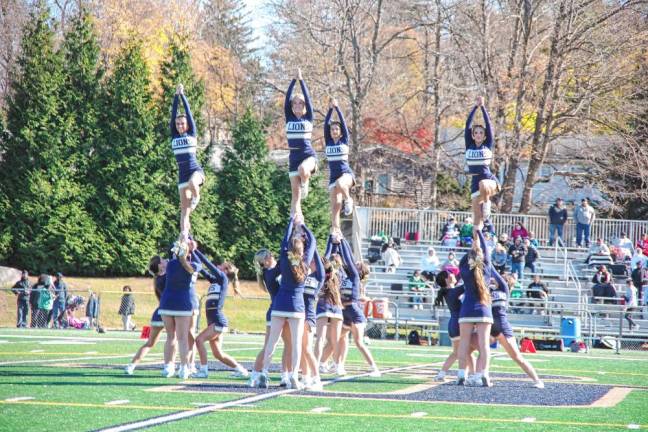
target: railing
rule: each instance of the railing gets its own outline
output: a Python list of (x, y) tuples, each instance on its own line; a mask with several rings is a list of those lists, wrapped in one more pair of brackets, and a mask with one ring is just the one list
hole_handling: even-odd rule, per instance
[[(404, 238), (406, 232), (417, 232), (421, 241), (437, 240), (440, 236), (441, 229), (449, 217), (453, 216), (460, 223), (467, 217), (471, 216), (471, 212), (446, 210), (430, 210), (387, 208), (356, 207), (354, 217), (354, 233), (358, 233), (360, 238), (368, 238), (380, 232), (391, 236)], [(504, 232), (509, 233), (513, 225), (518, 222), (522, 223), (528, 231), (533, 231), (536, 238), (546, 242), (549, 237), (548, 215), (535, 215), (495, 213), (490, 217), (497, 233)], [(618, 235), (625, 231), (630, 239), (637, 240), (643, 233), (648, 232), (648, 221), (607, 219), (595, 219), (591, 227), (591, 239), (601, 238), (610, 239)], [(572, 218), (569, 218), (563, 229), (563, 242), (568, 246), (575, 237), (576, 226)]]

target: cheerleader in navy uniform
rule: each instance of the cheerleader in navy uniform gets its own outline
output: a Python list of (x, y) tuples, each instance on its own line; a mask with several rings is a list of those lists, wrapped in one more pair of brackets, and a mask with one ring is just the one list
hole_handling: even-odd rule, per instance
[[(338, 344), (340, 337), (342, 326), (343, 317), (342, 310), (342, 304), (340, 292), (340, 279), (337, 270), (329, 259), (325, 257), (322, 259), (325, 271), (325, 280), (317, 304), (316, 315), (317, 319), (316, 324), (316, 337), (314, 353), (318, 363), (320, 372), (328, 372), (329, 368), (321, 361), (327, 359), (332, 353), (335, 359), (339, 357)], [(323, 347), (326, 340), (326, 348)]]
[[(150, 324), (150, 333), (147, 341), (140, 347), (130, 363), (126, 366), (125, 371), (127, 375), (132, 375), (137, 365), (157, 343), (164, 328), (164, 324), (159, 313), (159, 308), (156, 308), (152, 316)], [(149, 272), (154, 278), (154, 292), (159, 302), (166, 283), (166, 268), (168, 260), (156, 255), (149, 261)], [(168, 353), (165, 348), (164, 359), (164, 364), (167, 365), (173, 362), (176, 347), (174, 345)], [(169, 377), (173, 376), (175, 367), (164, 370), (163, 375)], [(170, 369), (170, 376), (168, 374)]]
[(507, 309), (509, 294), (509, 286), (499, 273), (495, 273), (490, 281), (489, 286), (491, 292), (492, 304), (493, 323), (490, 333), (492, 339), (499, 342), (512, 360), (516, 362), (522, 369), (533, 381), (533, 387), (543, 389), (545, 384), (539, 378), (533, 366), (524, 358), (520, 352), (511, 326), (507, 317)]
[[(181, 364), (178, 375), (181, 379), (187, 379), (191, 372), (190, 358), (193, 345), (193, 340), (190, 334), (194, 315), (198, 314), (199, 303), (195, 290), (195, 284), (202, 265), (194, 251), (197, 247), (195, 242), (192, 240), (187, 243), (181, 243), (176, 256), (168, 262), (166, 273), (167, 274), (165, 288), (162, 294), (160, 302), (159, 313), (162, 317), (167, 335), (165, 351), (173, 346), (177, 341), (180, 354)], [(169, 372), (168, 368), (173, 365), (166, 364), (164, 369)]]
[(223, 335), (228, 331), (228, 321), (223, 312), (224, 305), (230, 280), (235, 294), (241, 296), (238, 287), (238, 270), (233, 264), (226, 262), (218, 266), (215, 265), (197, 249), (194, 252), (206, 268), (201, 269), (201, 273), (210, 283), (205, 301), (205, 313), (208, 325), (196, 338), (196, 345), (200, 358), (200, 369), (191, 377), (196, 378), (208, 378), (208, 357), (205, 342), (209, 343), (215, 358), (226, 365), (236, 370), (234, 377), (248, 377), (248, 371), (222, 350)]
[[(489, 338), (491, 326), (493, 322), (491, 307), (491, 296), (486, 282), (497, 272), (490, 262), (490, 258), (481, 229), (474, 229), (479, 240), (475, 239), (472, 247), (461, 260), (459, 264), (460, 273), (465, 287), (464, 299), (460, 311), (459, 319), (460, 333), (460, 340), (458, 352), (459, 368), (457, 380), (457, 384), (462, 385), (466, 384), (474, 386), (491, 386), (488, 370), (490, 351)], [(476, 365), (476, 373), (466, 381), (465, 376), (466, 363), (468, 358), (473, 331), (476, 332), (479, 355)]]
[(316, 316), (317, 300), (325, 278), (325, 272), (323, 263), (316, 248), (311, 265), (311, 274), (307, 277), (304, 288), (305, 319), (304, 328), (304, 332), (302, 340), (302, 355), (301, 366), (304, 388), (313, 391), (322, 391), (322, 386), (319, 374), (319, 364), (313, 352), (313, 335), (316, 325)]
[(336, 360), (337, 364), (337, 374), (342, 375), (346, 374), (345, 367), (345, 363), (348, 345), (347, 344), (347, 336), (350, 331), (357, 348), (370, 366), (372, 370), (369, 375), (372, 377), (380, 377), (381, 373), (374, 360), (371, 353), (364, 343), (364, 331), (366, 324), (366, 319), (364, 315), (364, 311), (360, 308), (359, 303), (361, 287), (361, 283), (367, 280), (369, 273), (369, 267), (363, 263), (356, 264), (349, 244), (343, 237), (340, 241), (341, 256), (343, 267), (345, 277), (342, 282), (340, 291), (344, 308), (343, 311), (343, 325), (341, 335), (339, 341), (339, 355)]
[(302, 217), (301, 200), (306, 198), (308, 194), (310, 176), (316, 171), (317, 165), (316, 154), (311, 143), (311, 139), (313, 128), (313, 110), (309, 93), (301, 73), (301, 69), (298, 69), (298, 79), (303, 95), (292, 95), (297, 79), (292, 79), (287, 91), (284, 106), (286, 125), (286, 131), (289, 149), (289, 174), (291, 186), (291, 216)]
[[(255, 254), (254, 263), (257, 275), (257, 281), (262, 289), (268, 292), (270, 296), (271, 303), (266, 313), (266, 329), (264, 341), (264, 346), (257, 355), (250, 377), (248, 385), (253, 388), (258, 386), (259, 377), (262, 371), (264, 355), (271, 325), (271, 319), (272, 305), (279, 288), (281, 277), (280, 269), (273, 254), (268, 249), (261, 249)], [(287, 322), (284, 325), (281, 335), (284, 346), (282, 353), (281, 379), (280, 386), (285, 386), (289, 383), (290, 371), (292, 370), (291, 361), (292, 352), (290, 332), (290, 328)]]
[[(450, 312), (450, 318), (448, 322), (448, 335), (452, 343), (453, 350), (444, 363), (440, 372), (435, 378), (438, 381), (443, 381), (447, 373), (457, 359), (460, 336), (459, 325), (459, 316), (462, 302), (461, 300), (464, 293), (464, 288), (463, 284), (456, 286), (457, 281), (454, 274), (445, 270), (438, 273), (435, 280), (439, 290), (434, 304), (441, 305), (445, 302)], [(469, 354), (468, 359), (468, 368), (471, 375), (474, 371), (474, 359)], [(475, 340), (473, 340), (470, 347), (472, 347)]]
[[(353, 200), (350, 195), (350, 190), (355, 182), (354, 176), (348, 161), (349, 155), (349, 133), (342, 113), (337, 104), (336, 100), (332, 99), (330, 105), (324, 124), (325, 151), (329, 166), (330, 178), (328, 187), (330, 192), (331, 209), (332, 232), (341, 235), (340, 222), (340, 211), (344, 211), (345, 216), (349, 216), (353, 210)], [(331, 121), (334, 109), (337, 114), (338, 121)]]
[[(191, 112), (189, 104), (183, 92), (183, 85), (179, 84), (173, 101), (170, 126), (172, 139), (171, 143), (173, 152), (178, 166), (179, 177), (178, 184), (181, 208), (180, 231), (180, 239), (186, 242), (189, 236), (190, 228), (190, 214), (197, 207), (200, 197), (200, 188), (205, 180), (204, 172), (199, 163), (196, 156), (197, 146), (197, 130)], [(181, 100), (186, 114), (178, 115), (178, 105)]]
[(292, 367), (289, 388), (301, 389), (301, 385), (298, 379), (298, 368), (301, 356), (300, 343), (302, 338), (305, 315), (305, 308), (303, 295), (305, 282), (309, 272), (309, 265), (313, 258), (316, 247), (315, 239), (312, 233), (303, 223), (301, 218), (296, 219), (291, 216), (281, 247), (279, 265), (281, 273), (281, 280), (279, 289), (275, 298), (271, 315), (271, 327), (264, 353), (263, 369), (259, 379), (259, 386), (266, 389), (269, 384), (268, 371), (275, 348), (285, 323), (289, 323), (291, 335), (292, 357), (291, 365)]
[[(467, 119), (464, 133), (466, 153), (465, 158), (469, 173), (472, 177), (471, 184), (471, 196), (474, 219), (474, 226), (481, 230), (484, 220), (490, 218), (491, 208), (491, 199), (500, 188), (496, 176), (489, 170), (492, 158), (493, 135), (490, 120), (487, 111), (483, 105), (484, 99), (480, 95), (477, 99), (476, 105), (471, 111)], [(473, 125), (473, 118), (477, 109), (481, 110), (485, 125)]]

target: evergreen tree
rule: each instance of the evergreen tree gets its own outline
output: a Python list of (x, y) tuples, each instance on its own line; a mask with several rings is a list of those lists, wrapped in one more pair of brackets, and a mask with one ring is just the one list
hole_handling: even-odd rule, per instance
[(66, 156), (65, 125), (61, 118), (64, 107), (60, 95), (64, 79), (62, 56), (55, 50), (54, 33), (51, 27), (49, 11), (44, 1), (35, 6), (24, 32), (21, 57), (18, 62), (18, 74), (12, 85), (13, 96), (8, 103), (7, 121), (10, 137), (3, 141), (2, 164), (0, 171), (3, 201), (10, 204), (1, 225), (9, 228), (9, 233), (3, 231), (2, 238), (11, 237), (11, 246), (7, 249), (9, 263), (35, 271), (50, 271), (57, 270), (82, 274), (96, 258), (92, 255), (96, 241), (96, 227), (79, 199), (84, 190), (74, 178), (75, 168)]
[(160, 155), (160, 159), (164, 161), (164, 168), (169, 174), (169, 180), (165, 186), (165, 193), (173, 202), (173, 211), (167, 216), (165, 221), (169, 224), (167, 228), (170, 238), (177, 237), (179, 230), (180, 208), (180, 200), (177, 187), (177, 166), (169, 144), (171, 139), (169, 126), (172, 103), (178, 84), (183, 84), (185, 94), (191, 106), (192, 114), (198, 130), (198, 144), (200, 149), (197, 155), (205, 173), (206, 182), (201, 188), (201, 200), (197, 208), (191, 215), (192, 234), (199, 240), (202, 249), (213, 254), (219, 246), (217, 229), (215, 219), (218, 210), (215, 192), (216, 174), (210, 162), (214, 152), (209, 148), (202, 149), (201, 142), (201, 125), (204, 125), (202, 113), (205, 99), (204, 94), (204, 83), (196, 77), (193, 71), (186, 37), (176, 35), (171, 41), (167, 49), (167, 58), (161, 65), (160, 83), (162, 91), (158, 106), (158, 121), (157, 132)]
[(96, 195), (92, 203), (93, 213), (104, 233), (110, 257), (105, 267), (115, 274), (130, 274), (142, 272), (151, 256), (159, 252), (159, 246), (166, 235), (166, 215), (172, 214), (170, 199), (163, 193), (168, 186), (170, 174), (164, 167), (165, 161), (161, 156), (160, 143), (155, 142), (155, 117), (148, 69), (142, 55), (140, 41), (133, 41), (123, 48), (116, 61), (114, 70), (106, 85), (106, 97), (99, 120), (102, 135), (93, 160), (94, 175), (92, 179)]
[(279, 213), (277, 202), (278, 196), (272, 186), (272, 180), (276, 166), (267, 158), (268, 154), (264, 132), (261, 124), (248, 109), (232, 130), (233, 148), (227, 149), (223, 161), (223, 168), (218, 174), (217, 188), (220, 207), (218, 218), (218, 226), (222, 243), (229, 248), (223, 252), (224, 257), (234, 260), (241, 270), (241, 277), (253, 277), (254, 273), (252, 264), (254, 253), (262, 247), (277, 251), (288, 216), (284, 217)]

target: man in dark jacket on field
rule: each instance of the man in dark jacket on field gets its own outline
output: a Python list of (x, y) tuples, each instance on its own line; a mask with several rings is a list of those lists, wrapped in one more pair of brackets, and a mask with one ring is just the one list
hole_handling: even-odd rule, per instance
[(27, 327), (27, 322), (29, 311), (29, 301), (31, 289), (31, 285), (28, 278), (29, 276), (28, 272), (24, 270), (19, 281), (14, 284), (12, 291), (17, 296), (17, 321), (16, 326), (19, 328), (23, 328)]
[(563, 229), (568, 217), (567, 211), (563, 204), (562, 198), (557, 198), (555, 204), (550, 207), (548, 212), (549, 218), (549, 245), (553, 246), (556, 239), (556, 232), (557, 234), (557, 240), (562, 247), (563, 243)]
[(55, 281), (54, 285), (55, 297), (54, 301), (52, 314), (53, 320), (53, 326), (56, 328), (60, 328), (62, 325), (62, 319), (64, 318), (67, 298), (67, 286), (63, 279), (62, 273), (58, 272), (55, 276)]
[(38, 324), (37, 320), (39, 307), (40, 291), (37, 289), (31, 289), (29, 296), (29, 303), (31, 312), (30, 327), (35, 328)]

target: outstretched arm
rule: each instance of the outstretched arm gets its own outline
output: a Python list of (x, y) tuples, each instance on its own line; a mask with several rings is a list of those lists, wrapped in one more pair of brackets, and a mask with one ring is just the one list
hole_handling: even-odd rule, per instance
[(489, 148), (491, 148), (493, 143), (493, 136), (490, 119), (487, 110), (482, 104), (481, 109), (484, 119), (485, 124), (486, 138), (483, 145)]
[(291, 237), (294, 225), (294, 217), (291, 217), (288, 224), (284, 238), (281, 245), (282, 247), (282, 251), (286, 250), (289, 248), (290, 242), (290, 237)]
[(314, 257), (316, 268), (315, 276), (319, 283), (315, 295), (316, 298), (324, 283), (325, 279), (325, 269), (320, 256), (316, 248), (314, 255)]
[(333, 111), (333, 108), (330, 108), (327, 113), (324, 123), (324, 132), (325, 144), (332, 143), (332, 138), (330, 132), (330, 123)]
[(478, 230), (476, 230), (480, 246), (483, 252), (484, 258), (484, 262), (486, 265), (490, 264), (491, 260), (491, 256), (486, 243), (482, 230), (476, 229)]
[(179, 96), (177, 93), (174, 97), (172, 107), (171, 113), (170, 126), (171, 136), (174, 138), (178, 136), (179, 134), (176, 128), (175, 121), (177, 114), (178, 107), (179, 101)]
[(465, 141), (465, 145), (466, 149), (470, 148), (470, 147), (474, 146), (474, 141), (472, 137), (472, 132), (471, 127), (473, 118), (476, 111), (478, 107), (474, 106), (469, 115), (467, 119), (464, 134)]
[(343, 142), (348, 144), (348, 142), (349, 132), (343, 115), (341, 111), (337, 105), (335, 107), (338, 117), (339, 121), (341, 125), (342, 139)]
[(187, 99), (185, 95), (181, 93), (180, 95), (184, 108), (187, 119), (189, 134), (190, 135), (195, 137), (197, 134), (195, 123), (190, 109), (190, 106)]
[(304, 98), (306, 110), (306, 114), (305, 118), (306, 118), (311, 121), (313, 120), (313, 109), (310, 98), (309, 92), (304, 80), (300, 78), (299, 83), (300, 81), (300, 85)]
[(498, 285), (499, 290), (505, 292), (508, 298), (509, 294), (509, 287), (508, 285), (501, 275), (494, 268), (492, 272), (492, 276), (496, 281)]
[(291, 101), (292, 95), (296, 81), (297, 80), (293, 79), (290, 84), (287, 90), (285, 100), (284, 106), (285, 116), (286, 121), (287, 121), (291, 120), (294, 116), (293, 111), (292, 113)]
[(333, 248), (334, 250), (333, 236), (331, 235), (329, 235), (326, 248), (325, 253), (324, 255), (327, 260), (330, 259), (332, 253), (334, 253)]
[(353, 255), (351, 251), (351, 247), (346, 239), (341, 239), (340, 246), (342, 254), (343, 261), (345, 265), (349, 271), (350, 275), (349, 275), (351, 279), (359, 278), (359, 273), (357, 269)]
[[(225, 274), (215, 265), (201, 252), (197, 248), (194, 252), (198, 258), (209, 270), (209, 274), (220, 279), (221, 286), (224, 282), (223, 281), (227, 279)], [(205, 275), (201, 270), (201, 274)], [(211, 279), (206, 276), (210, 281)]]
[(309, 265), (313, 258), (316, 251), (316, 241), (314, 236), (312, 232), (303, 224), (303, 228), (306, 235), (305, 262)]

